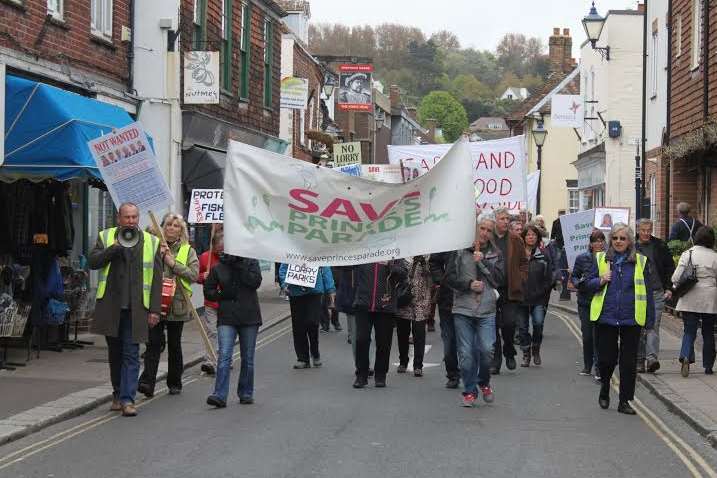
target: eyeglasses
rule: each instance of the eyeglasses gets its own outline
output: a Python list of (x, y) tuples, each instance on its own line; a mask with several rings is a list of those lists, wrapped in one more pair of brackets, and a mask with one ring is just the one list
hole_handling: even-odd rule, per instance
[(613, 236), (611, 239), (614, 241), (627, 241), (628, 239), (627, 237), (623, 236)]

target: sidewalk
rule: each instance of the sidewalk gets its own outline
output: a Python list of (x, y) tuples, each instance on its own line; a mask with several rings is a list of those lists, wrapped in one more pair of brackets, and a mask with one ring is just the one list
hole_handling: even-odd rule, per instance
[[(15, 371), (0, 370), (0, 445), (17, 439), (58, 422), (84, 413), (104, 403), (110, 402), (112, 397), (105, 337), (87, 334), (79, 338), (94, 343), (81, 349), (56, 352), (43, 350), (37, 360), (34, 350), (32, 358), (25, 367), (17, 367)], [(262, 331), (289, 317), (289, 303), (278, 296), (274, 290), (259, 294), (263, 320)], [(195, 366), (203, 361), (204, 348), (197, 324), (193, 321), (185, 324), (182, 343), (185, 368)], [(8, 361), (23, 363), (25, 358), (25, 350), (9, 349)], [(166, 377), (167, 364), (166, 359), (167, 355), (163, 352), (158, 374), (158, 384)]]
[[(683, 378), (680, 374), (680, 364), (678, 360), (683, 328), (682, 321), (668, 313), (663, 313), (660, 330), (660, 359), (661, 369), (655, 374), (638, 374), (638, 380), (673, 412), (679, 416), (717, 448), (717, 387), (717, 375), (705, 375), (701, 365), (701, 354), (702, 342), (699, 334), (695, 345), (696, 363), (691, 365), (689, 378)], [(558, 301), (556, 296), (551, 300), (550, 307), (555, 310), (577, 314), (577, 304), (574, 298), (569, 302)]]

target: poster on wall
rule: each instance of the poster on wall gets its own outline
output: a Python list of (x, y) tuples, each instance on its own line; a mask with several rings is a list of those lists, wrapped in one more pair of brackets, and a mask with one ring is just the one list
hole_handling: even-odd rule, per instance
[(127, 202), (135, 203), (142, 212), (164, 210), (172, 205), (173, 199), (146, 134), (140, 123), (136, 122), (88, 142), (89, 147), (104, 181), (116, 207)]
[(551, 103), (551, 126), (565, 128), (582, 128), (584, 125), (584, 107), (583, 98), (579, 95), (553, 95)]
[(369, 64), (343, 64), (339, 66), (340, 78), (340, 84), (337, 103), (339, 110), (346, 111), (372, 111), (372, 81), (373, 65)]
[(287, 77), (281, 80), (280, 93), (280, 107), (286, 109), (290, 109), (305, 110), (307, 106), (309, 87), (309, 80), (307, 79), (294, 77)]
[(595, 211), (594, 225), (595, 227), (604, 231), (610, 231), (614, 224), (620, 223), (629, 224), (630, 216), (630, 208), (596, 208)]
[(219, 75), (219, 52), (211, 51), (190, 51), (185, 53), (184, 58), (184, 104), (218, 104), (220, 96)]

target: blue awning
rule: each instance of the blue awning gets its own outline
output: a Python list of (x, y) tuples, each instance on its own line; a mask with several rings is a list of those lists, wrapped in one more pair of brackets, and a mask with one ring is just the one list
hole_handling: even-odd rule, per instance
[(87, 142), (133, 122), (129, 114), (121, 108), (46, 84), (8, 75), (6, 79), (5, 132), (5, 158), (0, 170), (0, 181), (12, 181), (25, 178), (35, 181), (51, 178), (62, 181), (73, 179), (101, 178), (88, 146)]

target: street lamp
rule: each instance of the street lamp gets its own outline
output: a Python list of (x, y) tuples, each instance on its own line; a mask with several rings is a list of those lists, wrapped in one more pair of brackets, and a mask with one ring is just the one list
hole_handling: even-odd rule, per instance
[(544, 128), (543, 120), (538, 120), (536, 126), (532, 131), (533, 138), (536, 145), (538, 153), (537, 158), (537, 168), (539, 172), (536, 205), (536, 214), (541, 214), (541, 194), (542, 170), (542, 147), (544, 146), (548, 132)]
[(375, 121), (376, 131), (380, 130), (383, 126), (385, 122), (385, 114), (383, 110), (377, 110), (375, 114)]
[(337, 85), (336, 77), (331, 73), (327, 72), (324, 77), (324, 82), (322, 86), (322, 91), (326, 99), (330, 99)]
[(608, 61), (610, 60), (610, 46), (602, 47), (596, 47), (596, 44), (600, 37), (606, 21), (606, 19), (598, 14), (594, 1), (593, 2), (589, 13), (582, 21), (587, 37), (591, 44), (592, 48), (600, 53), (602, 57)]

